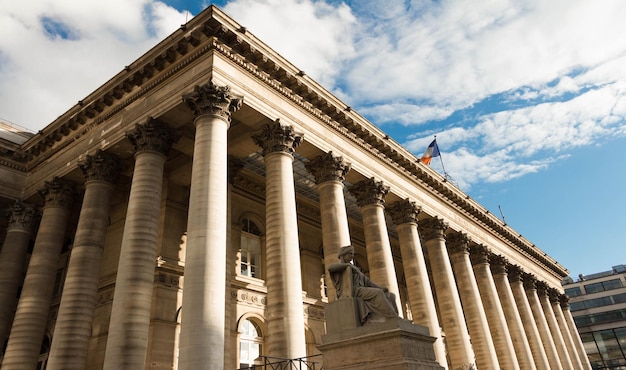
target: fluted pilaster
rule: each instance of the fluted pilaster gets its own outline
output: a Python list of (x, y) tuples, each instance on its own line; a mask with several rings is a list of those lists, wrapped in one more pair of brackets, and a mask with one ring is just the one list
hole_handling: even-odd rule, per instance
[(76, 196), (76, 192), (72, 184), (56, 177), (50, 182), (46, 182), (40, 193), (44, 200), (42, 216), (18, 305), (13, 322), (3, 363), (1, 368), (12, 370), (35, 369), (37, 364), (41, 345), (47, 324), (50, 302), (53, 292), (58, 260), (65, 238), (65, 233), (70, 208)]
[(524, 328), (507, 275), (507, 260), (500, 256), (490, 256), (490, 265), (494, 281), (509, 331), (520, 370), (533, 370), (537, 369), (534, 362), (532, 352)]
[(469, 257), (469, 247), (470, 239), (466, 234), (460, 233), (451, 233), (446, 236), (446, 243), (450, 256), (451, 261), (463, 307), (464, 313), (476, 359), (477, 367), (481, 369), (499, 369), (498, 360), (480, 295)]
[(362, 213), (366, 247), (370, 278), (378, 285), (388, 288), (389, 292), (393, 293), (396, 298), (396, 306), (399, 311), (399, 315), (403, 318), (402, 308), (397, 280), (384, 212), (384, 199), (390, 189), (381, 181), (376, 181), (373, 177), (353, 184), (349, 189), (351, 193), (356, 199)]
[(561, 364), (564, 369), (574, 369), (574, 368), (565, 345), (565, 343), (560, 331), (557, 321), (548, 297), (547, 286), (544, 282), (537, 282), (537, 295), (547, 323)]
[(164, 124), (150, 118), (145, 124), (138, 124), (135, 129), (127, 133), (127, 137), (135, 147), (135, 165), (128, 203), (128, 207), (121, 245), (120, 255), (104, 363), (104, 370), (139, 369), (144, 368), (147, 352), (158, 235), (164, 164), (171, 145), (179, 138), (178, 134)]
[(0, 344), (0, 348), (4, 348), (9, 332), (17, 303), (17, 294), (23, 276), (28, 246), (36, 224), (39, 220), (39, 211), (32, 205), (22, 202), (16, 201), (7, 212), (8, 218), (8, 225), (3, 246), (0, 252), (0, 303)]
[[(344, 186), (343, 181), (351, 166), (345, 162), (342, 157), (334, 156), (332, 152), (329, 152), (312, 159), (310, 162), (306, 163), (306, 168), (314, 175), (320, 197), (321, 222), (324, 258), (325, 272), (331, 263), (337, 262), (337, 254), (340, 247), (350, 245), (350, 238), (347, 215), (344, 196)], [(334, 286), (330, 280), (330, 275), (326, 273), (326, 283), (329, 301), (333, 301), (337, 298)]]
[(571, 335), (568, 330), (566, 321), (560, 306), (559, 297), (560, 293), (554, 288), (549, 288), (548, 293), (549, 301), (557, 323), (558, 329), (563, 339), (566, 351), (567, 351), (574, 370), (583, 370), (583, 367), (576, 351), (576, 346)]
[(47, 369), (52, 370), (84, 369), (90, 339), (92, 333), (91, 329), (96, 301), (100, 268), (106, 233), (109, 222), (110, 202), (114, 183), (120, 168), (119, 161), (113, 156), (99, 150), (93, 156), (89, 155), (79, 165), (86, 179), (84, 196), (71, 255), (67, 270), (63, 293), (58, 313)]
[(503, 311), (489, 265), (490, 253), (488, 249), (481, 245), (472, 245), (470, 248), (470, 258), (487, 320), (494, 344), (499, 364), (502, 369), (515, 369), (519, 367), (516, 355)]
[(577, 354), (582, 366), (586, 370), (591, 370), (592, 368), (587, 355), (583, 344), (577, 329), (570, 310), (569, 303), (569, 299), (566, 294), (559, 295), (559, 301), (564, 318), (567, 325), (568, 330), (574, 342)]
[(537, 281), (535, 277), (526, 273), (522, 275), (525, 292), (534, 318), (537, 326), (543, 347), (545, 350), (551, 370), (558, 370), (563, 369), (563, 367), (560, 360), (544, 313), (539, 300), (536, 287)]
[(508, 266), (508, 276), (511, 288), (524, 328), (531, 350), (535, 365), (538, 370), (549, 370), (551, 369), (546, 352), (543, 345), (537, 324), (522, 282), (522, 270), (517, 266)]
[(227, 133), (231, 119), (231, 114), (240, 108), (243, 98), (231, 93), (228, 86), (217, 86), (210, 80), (207, 84), (195, 87), (193, 92), (183, 96), (183, 100), (195, 114), (195, 135), (188, 217), (183, 304), (181, 331), (180, 369), (219, 368), (224, 366), (224, 340), (226, 290), (225, 286), (227, 242), (228, 187), (227, 180), (228, 168), (227, 145)]
[(417, 219), (420, 209), (415, 203), (407, 199), (392, 204), (387, 208), (395, 224), (398, 235), (410, 306), (413, 322), (428, 327), (431, 335), (436, 338), (434, 345), (436, 359), (442, 366), (447, 367), (447, 362), (445, 354), (445, 347), (436, 311), (434, 299), (429, 280), (427, 268), (418, 233), (418, 226)]
[(446, 337), (447, 351), (450, 369), (469, 368), (475, 364), (474, 354), (470, 340), (456, 283), (446, 248), (444, 233), (448, 226), (443, 220), (435, 217), (421, 220), (419, 224), (428, 254), (433, 277), (433, 283), (435, 290), (442, 324)]
[(277, 119), (273, 124), (265, 126), (261, 133), (253, 137), (255, 143), (262, 148), (266, 167), (266, 262), (267, 270), (266, 281), (268, 289), (266, 314), (268, 319), (269, 339), (269, 352), (274, 356), (286, 358), (294, 358), (306, 356), (304, 326), (298, 231), (293, 170), (293, 153), (303, 138), (296, 134), (291, 126), (283, 126)]

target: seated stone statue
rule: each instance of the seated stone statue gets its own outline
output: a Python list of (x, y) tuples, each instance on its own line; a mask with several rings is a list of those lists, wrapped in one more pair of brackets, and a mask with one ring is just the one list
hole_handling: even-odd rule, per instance
[(396, 299), (394, 294), (389, 292), (387, 288), (379, 286), (370, 280), (359, 268), (352, 264), (354, 256), (354, 248), (350, 246), (341, 247), (338, 256), (341, 262), (329, 265), (329, 271), (332, 281), (337, 293), (337, 300), (348, 298), (357, 298), (358, 313), (361, 325), (373, 321), (383, 321), (387, 318), (394, 318), (398, 317), (398, 311), (396, 305)]

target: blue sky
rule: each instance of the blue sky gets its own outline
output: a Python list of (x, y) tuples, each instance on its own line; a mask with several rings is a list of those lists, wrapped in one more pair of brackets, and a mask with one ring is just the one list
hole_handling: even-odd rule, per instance
[[(626, 45), (626, 2), (615, 0), (588, 1), (584, 0), (402, 1), (235, 0), (214, 2), (241, 24), (419, 157), (436, 134), (446, 171), (459, 187), (497, 216), (501, 208), (507, 223), (570, 270), (573, 276), (608, 270), (614, 265), (626, 263), (626, 247), (622, 233), (626, 230), (624, 183), (626, 179)], [(25, 0), (0, 4), (0, 118), (35, 131), (39, 130), (207, 6), (209, 2), (186, 0), (110, 0), (106, 2), (77, 0)], [(432, 166), (441, 172), (441, 163), (434, 159)]]

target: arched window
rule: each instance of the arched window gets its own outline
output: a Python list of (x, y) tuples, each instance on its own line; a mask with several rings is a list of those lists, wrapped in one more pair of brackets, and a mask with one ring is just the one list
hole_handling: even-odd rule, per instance
[(247, 218), (243, 218), (242, 221), (242, 227), (240, 249), (240, 275), (257, 278), (262, 278), (261, 249), (261, 232), (258, 226), (254, 222)]
[(240, 343), (239, 357), (240, 369), (250, 368), (254, 365), (262, 364), (259, 358), (262, 354), (263, 340), (262, 333), (259, 326), (253, 321), (246, 319), (244, 319), (241, 324), (240, 329), (240, 334), (239, 345)]

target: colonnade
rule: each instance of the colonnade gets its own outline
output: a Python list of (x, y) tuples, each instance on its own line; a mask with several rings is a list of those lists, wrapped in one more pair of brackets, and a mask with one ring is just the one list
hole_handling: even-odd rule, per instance
[[(435, 339), (435, 354), (440, 364), (451, 369), (476, 367), (483, 369), (591, 369), (564, 296), (532, 276), (461, 232), (451, 230), (441, 217), (420, 215), (419, 205), (408, 199), (385, 205), (385, 197), (391, 189), (380, 180), (371, 177), (353, 184), (347, 189), (356, 199), (362, 214), (370, 279), (387, 288), (400, 300), (400, 295), (385, 216), (387, 210), (396, 226), (413, 322), (428, 327)], [(227, 136), (231, 114), (240, 108), (243, 98), (209, 82), (182, 98), (195, 115), (195, 135), (188, 217), (179, 370), (224, 367), (225, 329), (225, 288), (227, 237)], [(121, 247), (104, 362), (104, 369), (143, 369), (148, 343), (164, 167), (168, 152), (180, 135), (164, 124), (151, 119), (127, 133), (135, 149), (134, 168)], [(33, 207), (19, 203), (12, 208), (5, 242), (0, 254), (0, 302), (5, 302), (0, 313), (0, 341), (9, 338), (2, 369), (35, 369), (47, 321), (57, 259), (63, 246), (69, 208), (75, 193), (73, 185), (56, 178), (42, 189), (45, 201), (19, 303), (14, 298), (24, 271), (20, 271), (38, 213)], [(293, 156), (303, 137), (277, 119), (252, 138), (265, 159), (266, 181), (266, 240), (268, 353), (274, 357), (293, 358), (306, 356)], [(84, 369), (88, 347), (113, 185), (120, 167), (118, 158), (100, 151), (79, 164), (87, 180), (47, 369)], [(313, 174), (319, 192), (325, 266), (336, 261), (338, 248), (351, 243), (344, 195), (344, 181), (351, 165), (331, 152), (310, 159), (305, 166)], [(332, 284), (328, 284), (330, 301), (334, 299)]]

